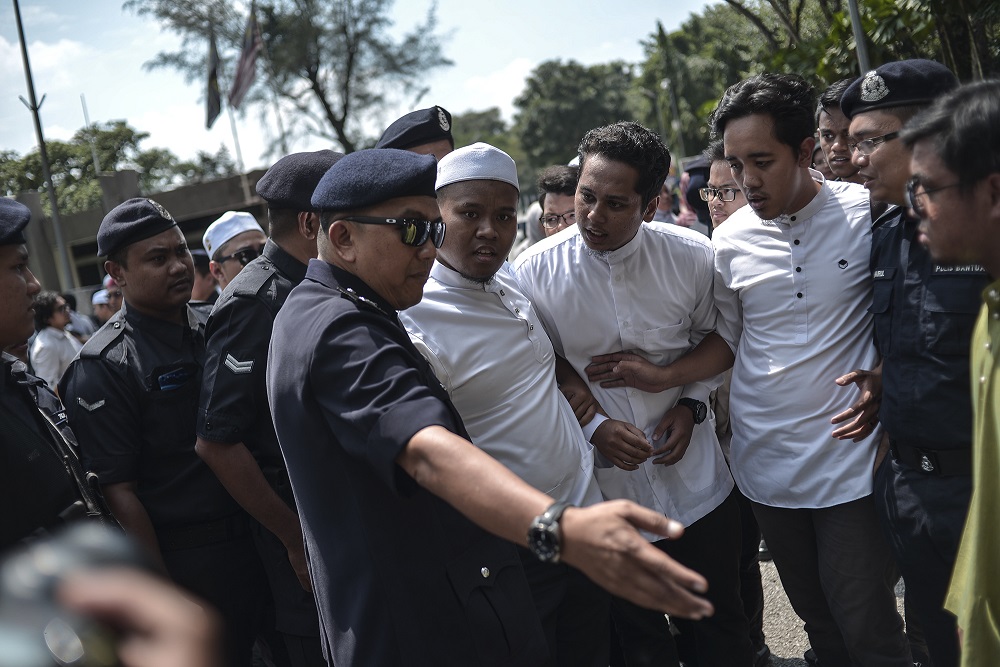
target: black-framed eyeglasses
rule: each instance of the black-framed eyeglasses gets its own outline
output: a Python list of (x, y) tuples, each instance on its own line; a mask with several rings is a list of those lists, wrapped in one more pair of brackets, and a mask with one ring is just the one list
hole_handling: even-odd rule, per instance
[(703, 187), (698, 190), (700, 198), (706, 202), (710, 202), (717, 197), (724, 202), (730, 202), (734, 201), (740, 189), (729, 187), (721, 188)]
[(571, 210), (561, 214), (556, 214), (552, 213), (541, 216), (541, 220), (543, 227), (550, 229), (556, 228), (563, 224), (568, 225), (575, 224), (576, 220), (575, 214), (575, 210)]
[(429, 238), (436, 249), (440, 248), (444, 242), (446, 230), (446, 225), (442, 219), (430, 220), (410, 218), (388, 218), (368, 216), (348, 216), (340, 220), (348, 220), (364, 224), (391, 225), (401, 227), (402, 242), (407, 245), (415, 247), (423, 246)]
[(856, 150), (865, 156), (871, 155), (877, 147), (886, 142), (894, 139), (898, 137), (900, 132), (896, 131), (879, 136), (870, 138), (857, 142), (847, 144), (849, 151), (853, 154)]
[(230, 260), (236, 260), (244, 267), (263, 253), (264, 245), (262, 244), (258, 246), (250, 246), (242, 248), (228, 256), (220, 257), (216, 262), (221, 263)]
[(923, 187), (918, 176), (914, 176), (907, 180), (905, 191), (905, 199), (907, 206), (916, 213), (918, 217), (924, 218), (928, 215), (926, 209), (920, 201), (920, 197), (943, 190), (959, 186), (962, 182), (957, 182), (952, 184), (930, 189)]

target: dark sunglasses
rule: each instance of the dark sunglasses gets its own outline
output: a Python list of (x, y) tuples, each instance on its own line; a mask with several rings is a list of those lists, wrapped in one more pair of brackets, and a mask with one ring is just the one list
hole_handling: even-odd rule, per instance
[(264, 245), (257, 246), (249, 246), (238, 250), (232, 254), (227, 256), (221, 257), (216, 261), (220, 263), (232, 259), (236, 260), (244, 267), (263, 253)]
[(432, 221), (421, 219), (399, 218), (387, 218), (367, 216), (349, 216), (351, 217), (340, 218), (363, 224), (391, 225), (401, 227), (402, 242), (407, 245), (420, 248), (429, 238), (436, 249), (440, 248), (445, 238), (446, 226), (441, 218)]

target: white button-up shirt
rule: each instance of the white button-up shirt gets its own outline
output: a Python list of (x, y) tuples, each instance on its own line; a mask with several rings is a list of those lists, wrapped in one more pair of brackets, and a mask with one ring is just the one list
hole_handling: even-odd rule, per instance
[(865, 497), (872, 492), (872, 470), (879, 431), (860, 443), (832, 438), (831, 418), (850, 407), (859, 397), (857, 386), (838, 387), (833, 380), (854, 369), (872, 369), (878, 360), (872, 337), (870, 257), (872, 220), (866, 189), (853, 183), (825, 182), (817, 171), (811, 174), (824, 185), (803, 210), (769, 221), (762, 220), (747, 206), (736, 212), (715, 232), (716, 300), (720, 313), (719, 332), (737, 351), (730, 398), (732, 431), (731, 464), (738, 486), (750, 500), (780, 508), (823, 508)]
[(528, 299), (522, 294), (506, 263), (491, 281), (484, 284), (470, 281), (436, 261), (419, 304), (398, 314), (416, 347), (427, 359), (458, 410), (473, 442), (532, 486), (558, 499), (582, 506), (603, 500), (593, 475), (594, 453), (570, 406), (558, 389), (555, 373), (555, 355)]
[(68, 331), (58, 329), (54, 327), (46, 326), (35, 337), (30, 349), (30, 358), (33, 371), (39, 378), (43, 379), (52, 391), (56, 391), (58, 383), (67, 368), (80, 350), (82, 346)]
[[(655, 222), (642, 224), (634, 238), (620, 248), (605, 254), (590, 252), (575, 225), (533, 246), (517, 259), (514, 272), (534, 305), (557, 351), (584, 377), (592, 356), (623, 350), (634, 352), (661, 366), (672, 362), (692, 349), (716, 325), (716, 312), (712, 298), (713, 254), (710, 241), (704, 236), (678, 226)], [(627, 498), (689, 525), (706, 515), (726, 499), (734, 486), (710, 421), (695, 426), (689, 447), (680, 461), (670, 467), (647, 460), (634, 472), (611, 466), (597, 467), (597, 479), (606, 498)], [(710, 381), (653, 394), (632, 388), (606, 388), (591, 383), (593, 393), (611, 417), (631, 423), (643, 431), (654, 448), (660, 447), (667, 436), (653, 442), (653, 433), (661, 418), (684, 395), (707, 403), (714, 384)]]

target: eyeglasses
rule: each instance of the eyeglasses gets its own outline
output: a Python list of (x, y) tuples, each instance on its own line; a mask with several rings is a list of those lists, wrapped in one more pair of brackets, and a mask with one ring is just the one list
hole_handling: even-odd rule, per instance
[(571, 210), (562, 214), (548, 214), (541, 217), (542, 224), (545, 228), (552, 229), (564, 224), (569, 225), (575, 224), (575, 210)]
[[(905, 199), (907, 206), (916, 213), (918, 217), (923, 218), (927, 217), (927, 213), (926, 209), (920, 201), (919, 197), (943, 190), (959, 186), (962, 183), (959, 182), (948, 185), (930, 189), (925, 188), (921, 184), (918, 176), (913, 176), (907, 181), (905, 191)], [(917, 192), (918, 187), (922, 190)]]
[(702, 200), (706, 202), (710, 202), (717, 197), (724, 202), (730, 202), (734, 201), (739, 190), (738, 188), (730, 188), (732, 187), (720, 188), (705, 187), (699, 189), (699, 195)]
[(56, 312), (61, 312), (66, 313), (70, 311), (70, 308), (68, 304), (62, 304), (64, 305), (57, 306), (55, 309)]
[(429, 238), (436, 248), (441, 248), (445, 237), (446, 225), (441, 218), (432, 221), (423, 219), (401, 218), (387, 218), (368, 216), (350, 216), (339, 220), (348, 220), (364, 224), (391, 225), (401, 227), (402, 242), (409, 246), (418, 247), (423, 246)]
[(895, 131), (880, 136), (867, 139), (854, 143), (848, 143), (848, 148), (852, 155), (857, 149), (863, 156), (868, 156), (872, 154), (878, 146), (899, 136), (899, 131)]
[(221, 263), (232, 259), (237, 261), (244, 267), (262, 254), (265, 245), (249, 246), (238, 250), (230, 255), (221, 257), (215, 261)]

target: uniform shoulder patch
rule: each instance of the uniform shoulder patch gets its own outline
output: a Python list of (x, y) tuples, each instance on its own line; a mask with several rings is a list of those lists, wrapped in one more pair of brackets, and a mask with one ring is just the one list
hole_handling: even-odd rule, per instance
[(224, 362), (225, 366), (233, 373), (239, 375), (252, 373), (254, 360), (241, 361), (237, 359), (230, 353), (228, 353)]
[(81, 397), (77, 397), (76, 401), (78, 405), (79, 405), (89, 412), (93, 412), (98, 409), (105, 405), (106, 401), (105, 399), (101, 399), (93, 403), (89, 403)]

